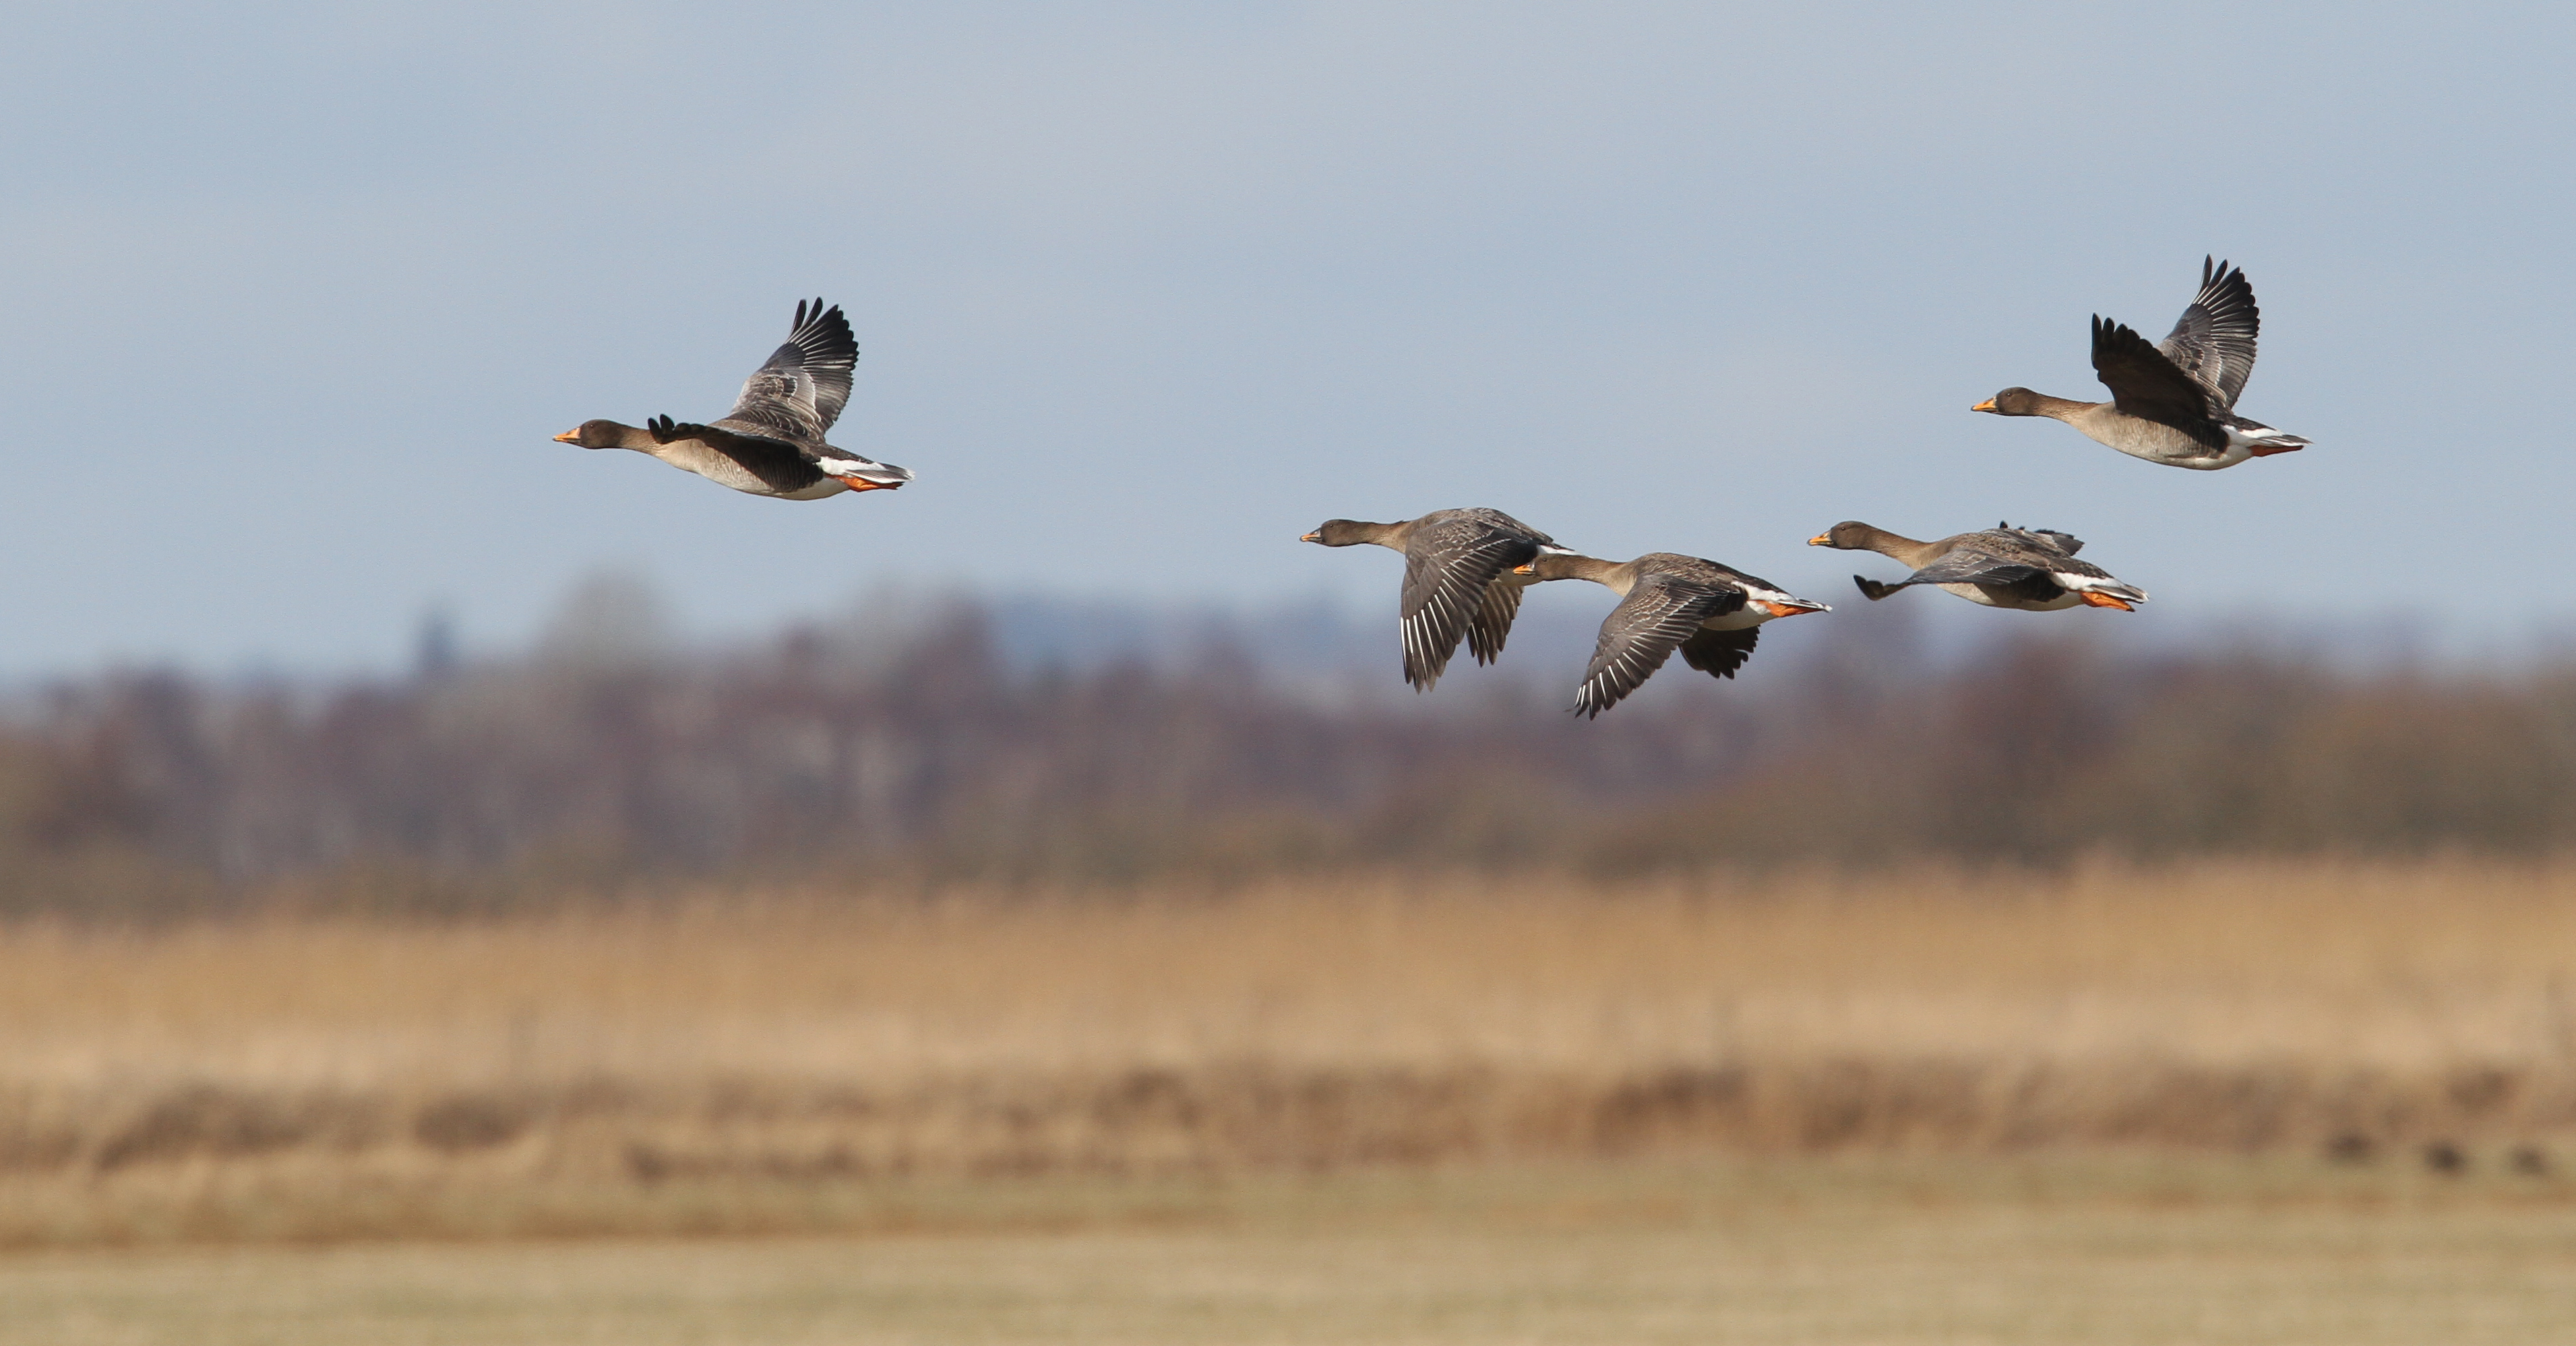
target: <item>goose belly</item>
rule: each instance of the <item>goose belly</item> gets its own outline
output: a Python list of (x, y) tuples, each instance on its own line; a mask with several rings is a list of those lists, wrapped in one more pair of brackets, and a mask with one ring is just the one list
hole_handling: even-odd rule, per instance
[(1936, 586), (1944, 591), (1984, 606), (2035, 611), (2053, 611), (2077, 606), (2082, 600), (2074, 592), (2063, 592), (2057, 597), (2046, 602), (2035, 603), (2020, 598), (2004, 589), (1968, 583), (1947, 583)]
[(2118, 414), (2081, 418), (2071, 423), (2089, 438), (2127, 454), (2157, 463), (2194, 470), (2217, 470), (2249, 460), (2252, 446), (2231, 443), (2225, 449), (2215, 450), (2179, 430), (2152, 421)]
[(841, 482), (827, 476), (809, 486), (790, 492), (779, 491), (729, 457), (696, 440), (679, 440), (650, 451), (661, 461), (735, 490), (756, 495), (795, 500), (819, 499), (848, 489)]
[(2219, 470), (2247, 461), (2253, 456), (2250, 445), (2231, 444), (2226, 450), (2214, 453), (2196, 442), (2183, 438), (2191, 452), (2172, 456), (2143, 453), (2135, 454), (2163, 464), (2193, 470)]

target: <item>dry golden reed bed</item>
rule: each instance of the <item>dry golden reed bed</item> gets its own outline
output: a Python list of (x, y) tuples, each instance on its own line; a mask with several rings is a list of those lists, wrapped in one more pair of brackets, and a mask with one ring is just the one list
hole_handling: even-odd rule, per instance
[(2576, 1161), (2576, 869), (2458, 864), (2365, 868), (2252, 864), (2014, 876), (1780, 877), (1579, 890), (1458, 880), (1294, 882), (1219, 895), (873, 898), (809, 894), (467, 925), (250, 920), (141, 932), (30, 925), (0, 928), (0, 1242), (843, 1227), (883, 1216), (886, 1190), (981, 1175), (1198, 1176), (1371, 1164), (1871, 1150), (1984, 1152), (2139, 1144), (2418, 1162), (2425, 1146), (2454, 1145), (2473, 1168)]

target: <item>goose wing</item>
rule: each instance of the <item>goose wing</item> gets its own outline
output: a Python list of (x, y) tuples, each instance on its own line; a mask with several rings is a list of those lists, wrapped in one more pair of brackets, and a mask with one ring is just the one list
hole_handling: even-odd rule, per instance
[(2183, 372), (2214, 391), (2225, 408), (2233, 409), (2254, 365), (2259, 327), (2259, 310), (2243, 271), (2205, 257), (2202, 286), (2169, 335), (2155, 348)]
[(2092, 361), (2100, 381), (2111, 390), (2116, 408), (2122, 413), (2177, 429), (2211, 448), (2224, 448), (2228, 438), (2216, 418), (2226, 413), (2217, 390), (2187, 372), (2130, 327), (2096, 316), (2093, 320)]
[(1478, 607), (1467, 628), (1466, 639), (1471, 653), (1480, 665), (1493, 663), (1500, 655), (1519, 610), (1525, 586), (1504, 575), (1487, 584)]
[(1965, 583), (1989, 585), (2013, 585), (2043, 573), (2043, 568), (2025, 561), (1989, 555), (1955, 551), (1916, 570), (1904, 583), (1926, 585)]
[(1679, 651), (1687, 664), (1714, 677), (1732, 678), (1753, 653), (1761, 630), (1756, 626), (1733, 630), (1700, 629), (1679, 645)]
[(2092, 589), (2143, 596), (2097, 565), (2072, 557), (2042, 536), (2018, 530), (1997, 530), (1978, 534), (1915, 572), (1905, 584), (1967, 583), (2022, 588), (2026, 597), (2045, 599), (2056, 591)]
[(2016, 528), (2007, 524), (1999, 524), (1999, 531), (2008, 531), (2036, 544), (2052, 548), (2068, 557), (2076, 555), (2084, 545), (2082, 541), (2070, 534), (2057, 530), (2041, 528)]
[[(1401, 594), (1400, 619), (1406, 681), (1425, 690), (1439, 679), (1460, 641), (1482, 617), (1488, 591), (1499, 575), (1537, 556), (1540, 536), (1518, 525), (1503, 527), (1483, 515), (1510, 521), (1496, 511), (1453, 511), (1426, 517), (1412, 532), (1406, 542), (1406, 571)], [(1496, 633), (1492, 648), (1499, 652), (1500, 636)], [(1503, 617), (1502, 630), (1507, 631), (1510, 617)]]
[(1965, 583), (2009, 586), (2055, 571), (2107, 574), (2088, 563), (2076, 560), (2049, 541), (2024, 530), (2002, 528), (1963, 536), (1950, 550), (1917, 570), (1905, 582), (1909, 584), (1942, 584)]
[(799, 301), (790, 337), (744, 384), (736, 404), (724, 419), (800, 441), (821, 441), (846, 404), (851, 388), (857, 350), (851, 328), (838, 305), (826, 310), (819, 298), (809, 304)]
[(1704, 620), (1741, 609), (1746, 598), (1743, 589), (1658, 573), (1641, 575), (1602, 624), (1595, 652), (1578, 689), (1575, 710), (1593, 718), (1634, 691), (1701, 627)]

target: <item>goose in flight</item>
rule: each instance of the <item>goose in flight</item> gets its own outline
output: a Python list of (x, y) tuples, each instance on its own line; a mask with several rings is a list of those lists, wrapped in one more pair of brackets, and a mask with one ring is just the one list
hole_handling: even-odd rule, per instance
[(1622, 563), (1562, 551), (1541, 555), (1518, 569), (1538, 582), (1572, 578), (1600, 583), (1623, 596), (1600, 627), (1596, 650), (1577, 689), (1575, 711), (1593, 719), (1635, 690), (1678, 649), (1691, 668), (1730, 679), (1754, 652), (1761, 624), (1776, 618), (1830, 610), (1825, 604), (1795, 597), (1767, 582), (1711, 560), (1678, 554), (1650, 553)]
[(1370, 543), (1399, 551), (1407, 558), (1399, 605), (1404, 679), (1418, 690), (1428, 690), (1440, 678), (1463, 636), (1479, 665), (1498, 659), (1531, 576), (1514, 571), (1537, 557), (1567, 551), (1548, 536), (1497, 510), (1480, 507), (1438, 510), (1412, 520), (1386, 524), (1334, 518), (1299, 539), (1332, 548)]
[(897, 488), (914, 478), (908, 469), (867, 459), (824, 442), (848, 398), (857, 351), (851, 328), (837, 304), (827, 310), (819, 299), (798, 305), (788, 340), (746, 381), (731, 412), (710, 424), (684, 423), (659, 415), (640, 428), (605, 419), (589, 420), (553, 439), (590, 449), (621, 448), (639, 451), (739, 491), (791, 500), (817, 499), (841, 493)]
[(2205, 257), (2202, 287), (2169, 336), (2152, 346), (2131, 327), (2094, 316), (2091, 357), (2098, 378), (2114, 395), (2109, 403), (2088, 403), (2047, 396), (2022, 387), (2008, 387), (1970, 410), (2008, 416), (2043, 416), (2063, 421), (2099, 443), (2150, 461), (2197, 470), (2220, 470), (2256, 457), (2296, 451), (2312, 441), (2233, 414), (2255, 359), (2260, 314), (2243, 271)]
[(2033, 611), (2061, 610), (2079, 605), (2130, 610), (2147, 599), (2147, 594), (2074, 555), (2084, 544), (2071, 535), (2051, 530), (2013, 528), (2008, 524), (1922, 543), (1857, 521), (1846, 521), (1809, 540), (1809, 545), (1878, 552), (1912, 567), (1915, 573), (1893, 585), (1854, 575), (1862, 594), (1873, 602), (1912, 585), (1930, 585), (1982, 605)]

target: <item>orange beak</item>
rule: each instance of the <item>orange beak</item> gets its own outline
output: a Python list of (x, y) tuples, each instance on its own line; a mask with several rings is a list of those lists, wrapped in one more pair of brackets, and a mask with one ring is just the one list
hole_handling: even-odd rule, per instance
[(2125, 611), (2135, 611), (2134, 607), (2131, 603), (2110, 595), (2089, 591), (2078, 594), (2084, 604), (2100, 608), (2110, 608)]
[(1298, 540), (1311, 543), (1320, 541), (1320, 530), (1299, 536)]
[(552, 437), (554, 442), (565, 443), (578, 443), (578, 430), (561, 433)]
[(1809, 539), (1806, 545), (1815, 546), (1831, 546), (1830, 533), (1818, 535)]
[(1995, 399), (1990, 398), (1969, 408), (1974, 412), (1996, 412)]

